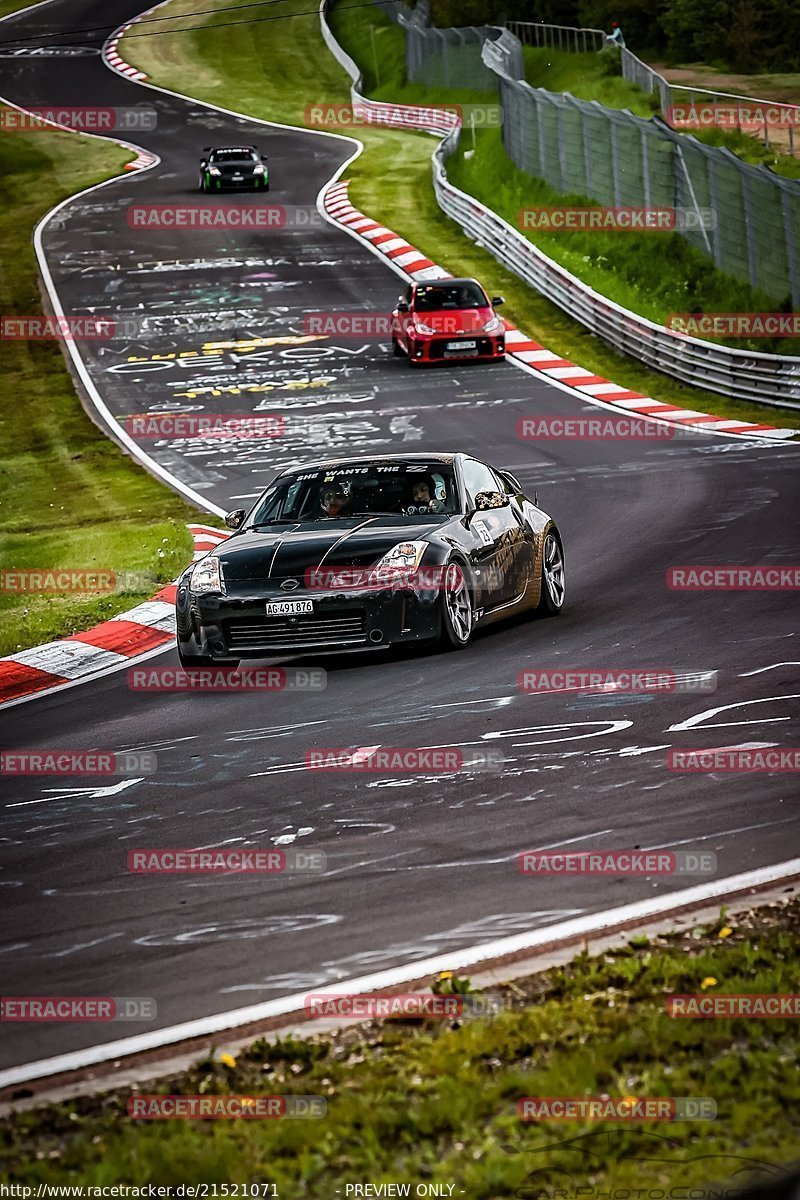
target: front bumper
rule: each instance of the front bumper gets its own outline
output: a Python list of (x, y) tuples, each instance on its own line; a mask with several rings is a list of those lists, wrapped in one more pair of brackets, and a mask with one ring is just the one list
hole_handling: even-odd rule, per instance
[[(453, 337), (429, 335), (408, 337), (409, 358), (414, 362), (429, 363), (446, 361), (451, 362), (463, 360), (470, 361), (497, 361), (505, 358), (505, 337), (503, 333), (496, 335), (478, 334), (471, 337)], [(462, 345), (473, 341), (474, 346)]]
[(212, 191), (257, 191), (268, 190), (268, 177), (258, 176), (235, 181), (228, 178), (211, 178), (210, 183)]
[[(176, 607), (178, 638), (184, 645), (193, 644), (193, 652), (219, 659), (268, 657), (285, 654), (334, 653), (384, 648), (389, 646), (435, 639), (440, 634), (441, 611), (437, 592), (402, 590), (320, 592), (311, 590), (258, 592), (195, 596), (184, 586), (179, 586)], [(266, 606), (269, 601), (288, 600), (313, 600), (314, 613), (291, 616), (266, 616)]]

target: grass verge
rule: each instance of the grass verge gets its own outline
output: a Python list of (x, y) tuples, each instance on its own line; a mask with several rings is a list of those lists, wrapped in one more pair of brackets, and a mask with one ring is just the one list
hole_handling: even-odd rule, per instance
[[(647, 118), (659, 113), (660, 106), (656, 95), (646, 93), (636, 85), (622, 78), (619, 56), (611, 52), (599, 54), (595, 52), (578, 53), (533, 47), (524, 47), (526, 79), (531, 85), (559, 93), (568, 92), (582, 100), (595, 100), (609, 108), (628, 109), (636, 115)], [(768, 147), (758, 138), (719, 128), (694, 130), (691, 135), (706, 144), (727, 148), (748, 164), (769, 166), (776, 173), (788, 178), (800, 179), (800, 159), (778, 149), (775, 145)], [(713, 83), (701, 85), (713, 89)], [(680, 103), (680, 92), (676, 97), (676, 103)]]
[[(598, 292), (655, 323), (663, 325), (671, 313), (772, 312), (776, 307), (768, 296), (716, 270), (705, 257), (678, 234), (660, 233), (579, 232), (551, 233), (521, 229), (524, 236), (555, 261)], [(469, 139), (462, 137), (459, 149), (448, 161), (448, 177), (454, 185), (483, 201), (515, 228), (519, 228), (520, 210), (565, 205), (590, 206), (595, 202), (585, 196), (557, 194), (548, 185), (514, 166), (505, 152), (499, 130), (478, 131), (476, 152), (471, 155)], [(776, 354), (800, 354), (800, 338), (788, 339), (725, 339), (726, 345)]]
[[(439, 1182), (474, 1200), (528, 1197), (672, 1194), (731, 1195), (695, 1190), (735, 1176), (738, 1196), (748, 1174), (774, 1179), (796, 1155), (800, 1130), (800, 1089), (795, 1022), (790, 1019), (674, 1019), (666, 1013), (666, 996), (675, 993), (791, 993), (794, 989), (794, 954), (800, 899), (795, 896), (708, 926), (653, 938), (637, 937), (593, 959), (582, 953), (565, 967), (492, 988), (493, 1016), (421, 1022), (373, 1021), (328, 1036), (253, 1042), (238, 1058), (215, 1052), (183, 1074), (143, 1089), (148, 1094), (321, 1096), (328, 1114), (319, 1120), (229, 1120), (138, 1122), (127, 1116), (128, 1091), (13, 1114), (5, 1121), (0, 1149), (0, 1176), (21, 1184), (151, 1182), (172, 1188), (183, 1183), (272, 1183), (283, 1200), (343, 1196), (347, 1184)], [(601, 1096), (614, 1097), (708, 1097), (717, 1104), (716, 1120), (670, 1123), (521, 1122), (516, 1115), (520, 1097)]]
[[(732, 399), (679, 383), (613, 350), (543, 298), (466, 237), (439, 209), (431, 184), (432, 139), (426, 134), (365, 128), (357, 131), (366, 152), (348, 168), (353, 203), (406, 237), (413, 245), (454, 274), (474, 275), (508, 299), (504, 314), (548, 348), (630, 389), (680, 406), (756, 422), (771, 421), (786, 427), (800, 428), (800, 414)], [(148, 73), (153, 82), (253, 116), (303, 126), (305, 106), (315, 102), (348, 104), (349, 80), (325, 47), (317, 18), (298, 0), (282, 0), (274, 5), (273, 21), (226, 27), (207, 17), (203, 26), (150, 38), (142, 24), (124, 38), (126, 59)], [(400, 84), (398, 40), (402, 35), (376, 7), (360, 8), (356, 14), (334, 13), (334, 29), (364, 65), (366, 90), (407, 102), (452, 103), (454, 92)], [(169, 12), (177, 18), (192, 12), (192, 0), (173, 0)], [(372, 51), (370, 25), (376, 28), (377, 71)], [(291, 164), (273, 164), (274, 173), (291, 168)], [(342, 27), (355, 17), (358, 26)]]
[[(0, 589), (0, 655), (89, 628), (151, 596), (158, 585), (170, 581), (191, 558), (192, 542), (185, 525), (198, 514), (129, 459), (93, 425), (77, 398), (60, 346), (56, 342), (4, 341), (5, 365), (0, 382), (0, 514), (4, 530), (0, 566), (5, 571), (58, 568), (128, 572), (154, 577), (154, 584), (141, 591), (132, 580), (127, 591), (108, 594), (51, 594)], [(40, 130), (0, 135), (0, 243), (9, 249), (0, 268), (0, 312), (21, 315), (41, 313), (37, 266), (31, 238), (35, 222), (61, 200), (120, 171), (131, 153), (109, 142), (58, 131)]]

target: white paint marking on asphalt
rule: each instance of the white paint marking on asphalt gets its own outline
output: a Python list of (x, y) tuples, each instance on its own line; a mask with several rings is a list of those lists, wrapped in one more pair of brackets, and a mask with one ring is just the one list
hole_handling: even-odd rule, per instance
[(783, 662), (772, 664), (769, 666), (756, 669), (751, 671), (741, 672), (740, 677), (744, 678), (749, 677), (784, 667), (795, 667), (800, 666), (800, 662), (796, 661)]
[(683, 845), (689, 845), (718, 837), (734, 835), (741, 833), (775, 826), (796, 821), (800, 818), (790, 817), (779, 820), (761, 823), (733, 829), (722, 830), (699, 836), (652, 845), (647, 847), (647, 851), (658, 850)]
[(52, 953), (44, 956), (50, 958), (61, 958), (109, 941), (124, 936), (121, 932), (116, 932), (93, 940), (85, 943), (80, 943), (63, 950)]
[[(369, 993), (397, 986), (447, 970), (458, 971), (511, 954), (532, 951), (553, 941), (598, 935), (623, 923), (664, 916), (680, 907), (697, 904), (800, 875), (800, 857), (777, 864), (707, 882), (594, 914), (589, 914), (541, 928), (474, 945), (466, 949), (438, 954), (430, 958), (330, 985), (326, 990), (338, 994)], [(196, 1038), (205, 1038), (265, 1019), (304, 1011), (306, 991), (99, 1045), (10, 1068), (0, 1073), (0, 1089), (70, 1071), (83, 1070), (91, 1066)]]
[(560, 736), (532, 742), (513, 742), (512, 746), (534, 746), (573, 741), (615, 733), (631, 727), (634, 722), (630, 720), (610, 720), (599, 722), (574, 722), (562, 723), (509, 730), (493, 731), (481, 735), (482, 740), (494, 740), (503, 737), (515, 737), (553, 732), (562, 733), (569, 730), (588, 726), (592, 726), (592, 732), (580, 732), (572, 736)]
[(352, 755), (352, 760), (353, 764), (359, 764), (364, 762), (373, 757), (376, 751), (380, 748), (380, 744), (370, 746), (363, 746), (356, 749)]
[(630, 747), (624, 747), (616, 753), (620, 757), (636, 757), (645, 754), (672, 748), (670, 743), (645, 747), (632, 746)]
[(144, 781), (144, 777), (126, 779), (115, 785), (92, 787), (48, 788), (43, 790), (53, 792), (57, 794), (37, 800), (15, 802), (6, 806), (8, 808), (14, 808), (34, 805), (57, 800), (85, 797), (94, 799), (106, 797), (118, 794), (137, 783)]
[[(730, 710), (789, 699), (800, 699), (800, 694), (789, 694), (742, 701), (706, 710), (684, 721), (668, 727), (668, 732), (682, 731), (698, 727), (704, 719)], [(753, 720), (724, 722), (704, 723), (701, 728), (725, 728), (740, 725), (749, 725), (781, 722), (791, 720), (789, 716), (758, 718)]]
[[(495, 858), (487, 858), (436, 863), (424, 863), (403, 865), (397, 867), (393, 866), (385, 869), (384, 873), (465, 868), (471, 868), (484, 865), (500, 865), (516, 861), (522, 852), (537, 853), (560, 848), (614, 833), (614, 829), (606, 829), (589, 834), (585, 834), (537, 847), (524, 851), (515, 851), (510, 854)], [(328, 871), (326, 878), (332, 873)]]

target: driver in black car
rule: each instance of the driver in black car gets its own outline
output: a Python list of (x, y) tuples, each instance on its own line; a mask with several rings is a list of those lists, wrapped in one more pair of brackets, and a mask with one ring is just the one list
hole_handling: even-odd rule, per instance
[(425, 511), (438, 512), (443, 511), (443, 506), (436, 498), (434, 480), (429, 476), (421, 476), (412, 481), (411, 498), (408, 508), (414, 508), (418, 511)]

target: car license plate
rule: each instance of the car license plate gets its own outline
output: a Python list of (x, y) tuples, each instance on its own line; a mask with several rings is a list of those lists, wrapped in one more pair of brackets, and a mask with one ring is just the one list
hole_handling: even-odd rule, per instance
[(450, 342), (446, 344), (446, 350), (452, 352), (461, 352), (476, 349), (477, 344), (475, 340), (464, 340), (457, 342)]
[(286, 601), (279, 601), (267, 602), (266, 607), (266, 616), (283, 616), (313, 613), (313, 600), (288, 600)]

